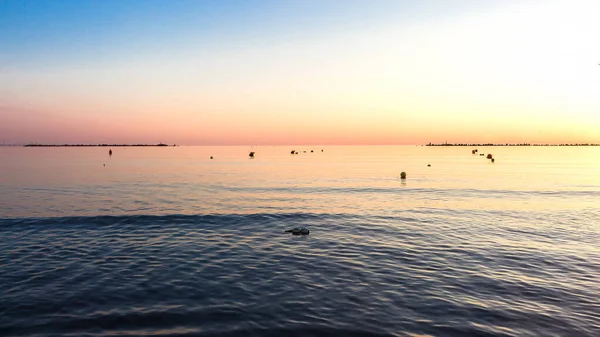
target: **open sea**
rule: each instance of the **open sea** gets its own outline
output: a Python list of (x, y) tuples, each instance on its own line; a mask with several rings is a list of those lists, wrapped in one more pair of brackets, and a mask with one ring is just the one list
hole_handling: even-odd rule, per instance
[[(180, 147), (114, 147), (109, 157), (107, 148), (44, 148), (0, 147), (0, 336), (520, 336), (600, 336), (600, 147), (479, 147), (479, 153), (493, 153), (495, 163), (470, 152), (474, 148), (405, 146), (357, 147), (282, 146), (276, 147)], [(308, 236), (295, 236), (283, 231), (300, 226), (310, 228)]]

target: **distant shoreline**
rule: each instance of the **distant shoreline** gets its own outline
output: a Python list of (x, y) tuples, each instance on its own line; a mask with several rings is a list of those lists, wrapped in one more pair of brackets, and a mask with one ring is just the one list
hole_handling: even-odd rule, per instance
[[(485, 143), (427, 143), (429, 144), (417, 145), (418, 146), (422, 146), (441, 147), (445, 146), (450, 147), (524, 147), (528, 146), (539, 147), (573, 147), (577, 146), (581, 147), (586, 146), (592, 146), (596, 147), (600, 146), (600, 143), (575, 143), (553, 144), (536, 144), (522, 143), (511, 144), (507, 143), (503, 144)], [(175, 147), (181, 145), (173, 144), (172, 145), (160, 143), (158, 144), (0, 144), (0, 147)], [(335, 146), (416, 146), (414, 145), (403, 145), (398, 144), (394, 145), (332, 145)], [(209, 145), (212, 146), (246, 146), (244, 145)], [(278, 146), (289, 146), (287, 145), (260, 145), (265, 147)], [(208, 146), (206, 145), (192, 145), (195, 146)]]
[(25, 147), (159, 147), (178, 146), (175, 144), (171, 145), (161, 143), (157, 144), (30, 144), (22, 145)]
[(424, 146), (447, 146), (470, 147), (474, 147), (478, 146), (483, 147), (489, 146), (500, 147), (522, 147), (527, 146), (548, 147), (571, 146), (600, 146), (600, 144), (588, 143), (559, 144), (532, 144), (528, 143), (510, 144), (509, 143), (503, 144), (495, 144), (491, 143), (481, 144), (459, 143), (442, 143), (438, 144), (430, 143)]

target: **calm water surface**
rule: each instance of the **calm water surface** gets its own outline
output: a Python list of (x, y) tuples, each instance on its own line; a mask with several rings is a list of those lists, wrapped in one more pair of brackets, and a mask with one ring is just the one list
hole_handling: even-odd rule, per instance
[[(480, 153), (492, 153), (497, 160), (494, 164), (465, 147), (208, 147), (114, 148), (110, 158), (107, 148), (38, 148), (0, 147), (0, 336), (239, 336), (600, 336), (600, 147), (480, 147)], [(290, 236), (282, 231), (302, 225), (311, 229), (310, 236)], [(401, 171), (408, 172), (406, 181), (398, 179)]]

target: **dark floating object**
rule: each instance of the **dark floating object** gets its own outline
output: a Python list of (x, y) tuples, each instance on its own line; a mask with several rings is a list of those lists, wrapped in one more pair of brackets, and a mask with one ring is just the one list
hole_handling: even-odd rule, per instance
[(294, 154), (296, 154), (295, 150), (292, 150), (291, 152), (292, 156)]
[(210, 159), (213, 159), (213, 156), (211, 156)]
[(323, 152), (323, 149), (320, 151)]
[(484, 156), (486, 154), (480, 154), (480, 156)]
[(401, 172), (400, 176), (402, 180), (403, 179), (406, 179), (406, 172)]
[(492, 157), (491, 162), (494, 163), (495, 161), (494, 157), (493, 159)]
[(254, 156), (255, 152), (250, 152), (249, 155), (250, 158), (254, 158)]
[(487, 159), (493, 159), (493, 158), (492, 154), (488, 154), (487, 157)]
[(309, 229), (305, 227), (297, 227), (290, 230), (286, 230), (285, 233), (291, 233), (294, 235), (308, 235), (309, 233)]
[(431, 167), (431, 164), (426, 165), (429, 167)]
[(112, 156), (112, 149), (110, 149), (109, 152), (109, 156)]
[(102, 165), (105, 166), (105, 164)]
[(315, 151), (311, 150), (311, 154), (312, 153)]

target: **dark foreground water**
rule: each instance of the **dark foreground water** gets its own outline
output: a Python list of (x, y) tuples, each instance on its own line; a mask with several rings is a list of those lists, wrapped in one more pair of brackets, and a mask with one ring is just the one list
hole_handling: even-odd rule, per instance
[[(342, 215), (284, 214), (191, 216), (133, 216), (3, 220), (0, 228), (2, 256), (0, 278), (0, 336), (66, 335), (123, 336), (142, 335), (165, 336), (322, 336), (417, 335), (452, 336), (598, 336), (600, 332), (600, 255), (582, 254), (572, 240), (590, 248), (600, 242), (600, 237), (590, 228), (580, 228), (573, 236), (558, 219), (550, 224), (544, 214), (529, 214), (540, 218), (543, 233), (515, 225), (515, 214), (498, 214), (495, 220), (477, 224), (435, 221), (465, 215), (431, 211), (414, 217), (365, 217)], [(283, 235), (285, 229), (298, 225), (310, 226), (310, 236)], [(498, 226), (498, 217), (510, 225)]]
[[(288, 148), (255, 148), (256, 158), (249, 161), (247, 148), (175, 148), (163, 149), (114, 149), (110, 158), (104, 149), (62, 149), (0, 148), (0, 336), (579, 336), (600, 336), (600, 160), (600, 148), (486, 148), (497, 158), (494, 164), (464, 148), (386, 147), (332, 147), (291, 156)], [(308, 236), (285, 235), (284, 230), (299, 226), (311, 228)], [(408, 171), (408, 180), (398, 180), (399, 171)]]

